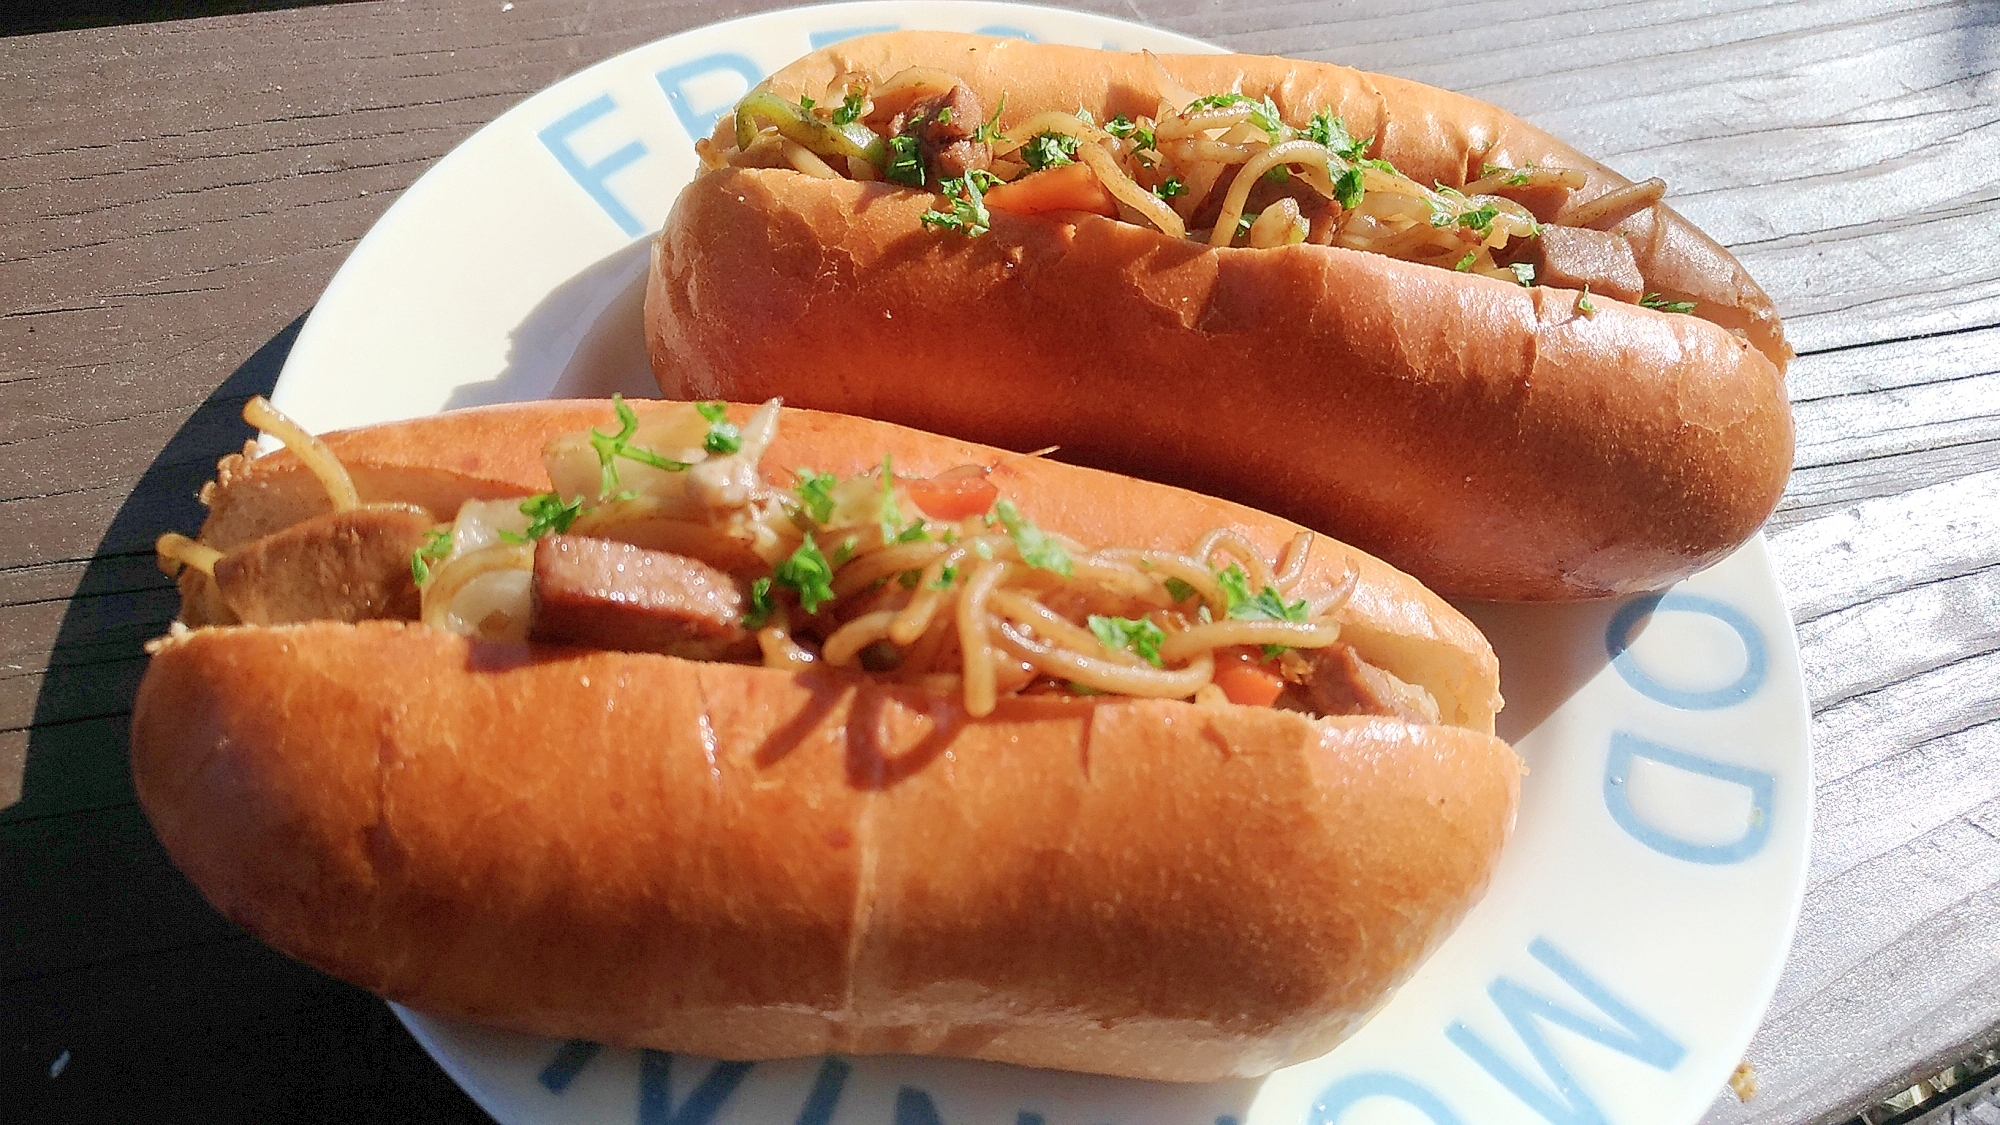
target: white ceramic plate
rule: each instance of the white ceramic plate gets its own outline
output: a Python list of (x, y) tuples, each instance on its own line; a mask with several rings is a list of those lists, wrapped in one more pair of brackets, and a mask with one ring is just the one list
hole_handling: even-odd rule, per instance
[[(1370, 1123), (1693, 1122), (1718, 1094), (1773, 992), (1802, 893), (1810, 823), (1808, 722), (1791, 623), (1760, 540), (1658, 599), (1588, 606), (1466, 606), (1500, 651), (1508, 706), (1501, 726), (1530, 764), (1517, 831), (1486, 901), (1370, 1024), (1329, 1056), (1259, 1080), (1180, 1087), (952, 1061), (868, 1057), (733, 1064), (544, 1040), (398, 1013), (443, 1067), (504, 1125), (562, 1122), (647, 1125), (772, 1122), (806, 1125), (1366, 1125)], [(956, 29), (1126, 49), (1214, 50), (1191, 39), (1099, 16), (1009, 4), (888, 1), (770, 12), (676, 35), (596, 65), (528, 99), (467, 140), (403, 194), (341, 268), (293, 347), (275, 396), (280, 408), (317, 430), (417, 416), (454, 406), (555, 396), (655, 393), (642, 350), (639, 307), (648, 240), (695, 167), (690, 145), (754, 80), (810, 49), (861, 31), (892, 28)]]

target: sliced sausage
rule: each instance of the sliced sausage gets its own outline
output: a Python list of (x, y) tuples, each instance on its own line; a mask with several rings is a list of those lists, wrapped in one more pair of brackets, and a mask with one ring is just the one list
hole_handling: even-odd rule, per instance
[(260, 626), (318, 620), (353, 621), (388, 618), (414, 620), (420, 616), (420, 600), (411, 569), (412, 554), (422, 545), (435, 522), (430, 514), (414, 507), (381, 505), (323, 514), (245, 544), (223, 556), (213, 568), (218, 595), (241, 622)]
[(534, 605), (530, 639), (621, 651), (657, 652), (697, 659), (724, 659), (754, 648), (754, 642), (742, 625), (746, 595), (737, 579), (698, 560), (611, 540), (553, 534), (536, 543), (533, 585)]
[(1441, 720), (1436, 700), (1426, 691), (1362, 660), (1353, 648), (1343, 643), (1300, 652), (1310, 665), (1304, 684), (1310, 710), (1324, 716), (1345, 715), (1377, 715), (1399, 718), (1411, 722), (1435, 724)]
[(1629, 243), (1618, 234), (1581, 228), (1549, 225), (1542, 228), (1539, 237), (1527, 240), (1517, 259), (1535, 266), (1535, 284), (1580, 290), (1587, 285), (1593, 294), (1627, 302), (1638, 302), (1643, 295), (1645, 283)]
[(1571, 189), (1558, 185), (1502, 185), (1490, 189), (1490, 193), (1516, 202), (1527, 208), (1538, 221), (1546, 224), (1554, 221), (1572, 194)]
[(1305, 210), (1309, 225), (1307, 241), (1311, 245), (1329, 246), (1333, 244), (1338, 232), (1339, 221), (1345, 210), (1336, 199), (1321, 199)]
[(965, 84), (953, 85), (950, 92), (917, 102), (892, 121), (892, 132), (915, 136), (931, 184), (935, 185), (944, 179), (962, 176), (972, 169), (987, 170), (991, 160), (991, 147), (985, 142), (972, 139), (985, 120), (983, 109), (976, 96)]

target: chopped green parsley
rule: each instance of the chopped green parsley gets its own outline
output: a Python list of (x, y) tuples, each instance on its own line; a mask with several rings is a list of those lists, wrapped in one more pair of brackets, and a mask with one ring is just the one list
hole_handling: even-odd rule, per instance
[(975, 129), (971, 138), (972, 142), (991, 144), (1006, 139), (998, 124), (1006, 103), (1006, 95), (1004, 91), (991, 118), (984, 124)]
[(1073, 564), (1065, 548), (1021, 515), (1011, 500), (1001, 499), (995, 504), (994, 515), (1013, 539), (1024, 562), (1033, 567), (1045, 569), (1069, 578), (1073, 573)]
[(832, 112), (831, 119), (835, 125), (850, 125), (862, 116), (867, 97), (866, 92), (859, 90), (850, 90), (846, 95), (841, 106)]
[(1216, 574), (1223, 590), (1229, 618), (1241, 620), (1265, 620), (1303, 622), (1307, 620), (1308, 605), (1304, 598), (1287, 604), (1275, 588), (1270, 586), (1263, 587), (1253, 595), (1250, 591), (1247, 575), (1239, 565), (1232, 565)]
[(947, 179), (940, 186), (951, 209), (942, 211), (933, 209), (921, 216), (921, 220), (927, 227), (957, 231), (969, 237), (976, 237), (989, 232), (991, 224), (991, 215), (984, 203), (982, 190), (971, 176)]
[(1068, 164), (1074, 162), (1079, 145), (1077, 137), (1055, 132), (1045, 132), (1034, 135), (1020, 150), (1022, 159), (1030, 170), (1037, 171)]
[(529, 517), (529, 524), (523, 533), (501, 530), (498, 534), (502, 540), (518, 543), (531, 542), (552, 533), (560, 534), (567, 531), (569, 527), (581, 513), (582, 497), (565, 504), (555, 492), (533, 495), (521, 503), (519, 510)]
[(1260, 101), (1239, 93), (1224, 93), (1197, 98), (1187, 106), (1185, 112), (1189, 114), (1206, 109), (1248, 106), (1252, 109), (1249, 115), (1250, 123), (1266, 133), (1273, 144), (1286, 140), (1291, 131), (1283, 122), (1273, 101), (1268, 95)]
[(429, 533), (424, 543), (412, 553), (411, 567), (414, 580), (420, 586), (427, 583), (433, 566), (443, 561), (451, 553), (452, 537), (450, 528), (440, 528)]
[(684, 471), (690, 467), (689, 463), (669, 460), (643, 447), (632, 446), (630, 442), (638, 427), (636, 412), (624, 402), (621, 395), (613, 394), (613, 409), (621, 428), (614, 434), (606, 434), (593, 429), (589, 433), (589, 440), (600, 462), (601, 478), (600, 498), (608, 497), (618, 490), (619, 478), (615, 462), (620, 457), (667, 471)]
[(769, 620), (777, 607), (771, 596), (772, 582), (771, 577), (757, 577), (750, 585), (750, 608), (743, 618), (743, 628), (754, 630), (763, 627)]
[(798, 595), (802, 608), (808, 613), (815, 613), (819, 606), (834, 599), (831, 583), (833, 566), (814, 541), (812, 534), (807, 532), (800, 546), (786, 559), (780, 562), (775, 569), (773, 577), (777, 585), (793, 590)]
[(1356, 139), (1350, 134), (1342, 118), (1334, 115), (1329, 108), (1322, 108), (1310, 120), (1304, 133), (1308, 138), (1326, 147), (1344, 159), (1350, 161), (1360, 161), (1374, 138)]
[(797, 471), (798, 483), (794, 490), (800, 500), (802, 508), (814, 523), (825, 524), (831, 517), (836, 504), (831, 492), (838, 483), (838, 477), (830, 473), (820, 473), (802, 467)]
[(918, 140), (914, 135), (903, 134), (888, 138), (885, 162), (882, 170), (884, 177), (892, 182), (915, 187), (925, 187), (926, 177)]
[(711, 424), (704, 439), (704, 449), (713, 454), (725, 455), (737, 453), (741, 447), (740, 429), (726, 418), (726, 405), (721, 402), (696, 403), (696, 411)]
[(1161, 627), (1149, 619), (1142, 618), (1136, 619), (1091, 615), (1086, 620), (1092, 632), (1106, 648), (1114, 650), (1129, 650), (1157, 667), (1163, 664), (1157, 649), (1166, 638)]
[(1121, 114), (1114, 117), (1104, 125), (1105, 131), (1115, 137), (1123, 139), (1128, 138), (1135, 140), (1135, 147), (1140, 150), (1152, 149), (1156, 147), (1156, 138), (1153, 130), (1138, 125)]

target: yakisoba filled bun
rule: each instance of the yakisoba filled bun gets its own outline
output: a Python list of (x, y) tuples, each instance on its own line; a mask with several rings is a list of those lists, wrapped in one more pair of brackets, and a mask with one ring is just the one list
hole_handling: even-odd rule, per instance
[(135, 708), (132, 754), (138, 796), (174, 860), (219, 909), (269, 943), (335, 975), (422, 1010), (521, 1030), (729, 1058), (880, 1052), (933, 1053), (1176, 1081), (1258, 1074), (1323, 1052), (1358, 1025), (1446, 934), (1485, 887), (1514, 817), (1521, 763), (1490, 731), (1498, 699), (1495, 659), (1476, 629), (1436, 597), (1372, 557), (1269, 516), (1176, 489), (849, 417), (765, 407), (565, 402), (496, 407), (312, 438), (257, 402), (248, 415), (288, 449), (222, 462), (201, 535), (160, 541), (184, 594), (183, 621), (157, 645)]
[(1011, 447), (1061, 441), (1064, 457), (1229, 496), (1342, 536), (1449, 594), (1518, 599), (1594, 598), (1662, 586), (1722, 557), (1754, 532), (1777, 502), (1789, 470), (1793, 435), (1782, 371), (1791, 354), (1770, 301), (1732, 256), (1661, 202), (1662, 183), (1633, 183), (1516, 117), (1470, 98), (1333, 65), (1265, 57), (1132, 55), (944, 33), (897, 33), (854, 38), (806, 56), (759, 85), (700, 147), (705, 170), (680, 196), (657, 246), (645, 317), (655, 372), (669, 396), (767, 397), (887, 419)]

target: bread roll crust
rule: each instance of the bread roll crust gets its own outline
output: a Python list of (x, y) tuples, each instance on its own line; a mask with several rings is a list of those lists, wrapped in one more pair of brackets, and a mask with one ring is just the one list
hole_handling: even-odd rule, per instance
[[(656, 374), (669, 396), (754, 399), (780, 393), (799, 405), (860, 413), (1021, 449), (1059, 441), (1065, 458), (1219, 493), (1340, 535), (1447, 593), (1515, 600), (1612, 596), (1665, 585), (1719, 559), (1752, 534), (1776, 504), (1789, 471), (1793, 433), (1781, 367), (1790, 354), (1769, 301), (1731, 256), (1663, 205), (1621, 223), (1650, 288), (1697, 301), (1698, 317), (1597, 300), (1586, 314), (1573, 291), (1518, 286), (1346, 249), (1310, 246), (1215, 250), (1096, 215), (994, 216), (991, 234), (972, 239), (922, 228), (933, 197), (885, 185), (821, 180), (782, 170), (726, 169), (700, 176), (679, 198), (660, 239), (647, 297), (647, 336)], [(1628, 182), (1499, 109), (1445, 92), (1334, 66), (1238, 56), (1163, 56), (1163, 65), (1190, 90), (1270, 94), (1289, 120), (1329, 105), (1414, 179), (1461, 183), (1483, 163), (1557, 165), (1587, 172), (1584, 200)], [(941, 34), (905, 33), (856, 39), (808, 56), (769, 80), (783, 94), (822, 87), (836, 72), (931, 64), (961, 75), (990, 106), (1006, 90), (1011, 120), (1041, 108), (1080, 104), (1098, 114), (1155, 112), (1155, 79), (1134, 56)]]
[[(412, 624), (376, 622), (182, 629), (156, 644), (133, 711), (132, 760), (136, 793), (173, 860), (222, 912), (276, 948), (382, 995), (440, 1015), (516, 1029), (727, 1058), (912, 1051), (1184, 1082), (1253, 1075), (1321, 1054), (1357, 1026), (1450, 930), (1486, 887), (1517, 809), (1520, 760), (1491, 733), (1498, 670), (1482, 636), (1450, 607), (1373, 558), (1320, 538), (1292, 592), (1309, 596), (1358, 571), (1341, 636), (1371, 661), (1431, 690), (1455, 726), (1117, 698), (1005, 697), (990, 717), (968, 718), (958, 697), (824, 669), (801, 672), (546, 645), (486, 643)], [(885, 451), (912, 477), (978, 463), (1030, 519), (1086, 542), (1181, 549), (1221, 525), (1274, 555), (1298, 528), (1248, 509), (1170, 488), (846, 417), (788, 410), (763, 465), (850, 474), (879, 466)], [(604, 402), (508, 405), (324, 436), (366, 500), (456, 499), (527, 494), (548, 484), (537, 455), (548, 439), (605, 421)], [(327, 497), (296, 456), (226, 460), (202, 538), (220, 546), (323, 509)]]
[(1520, 762), (1491, 735), (1377, 719), (1310, 720), (1290, 712), (1145, 701), (1009, 699), (988, 719), (968, 721), (955, 702), (880, 683), (631, 654), (489, 645), (412, 625), (375, 622), (198, 630), (162, 643), (138, 695), (133, 730), (134, 784), (170, 855), (220, 910), (277, 948), (383, 995), (447, 1017), (730, 1059), (825, 1053), (925, 1052), (1177, 1081), (1252, 1075), (1318, 1055), (1351, 1030), (1438, 943), (1484, 888), (1515, 812)]

